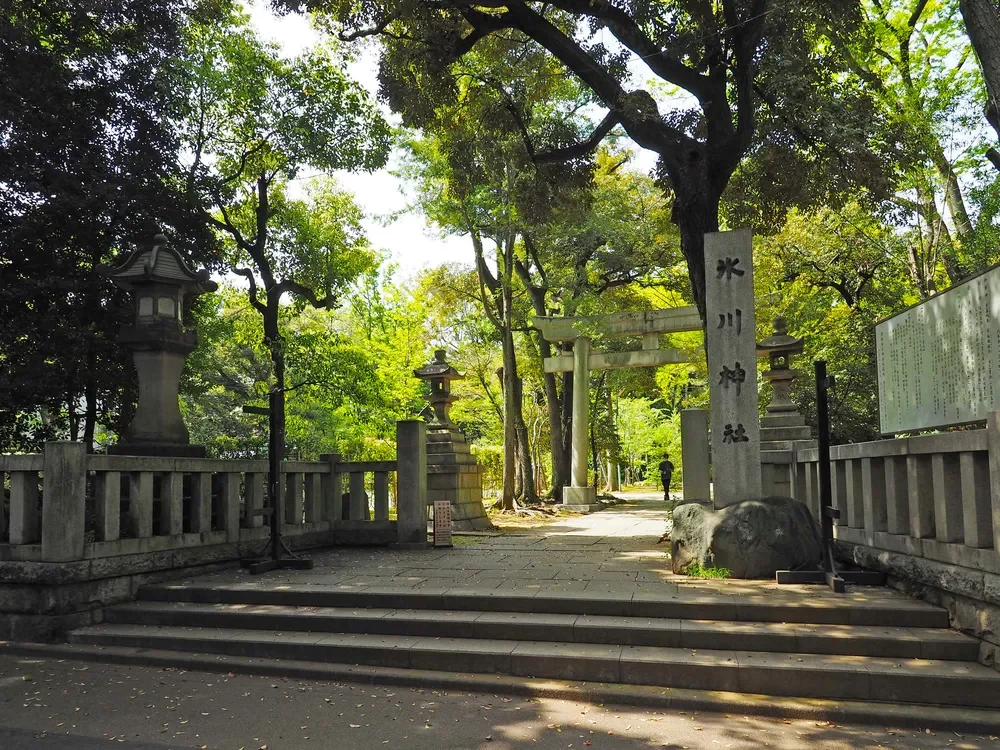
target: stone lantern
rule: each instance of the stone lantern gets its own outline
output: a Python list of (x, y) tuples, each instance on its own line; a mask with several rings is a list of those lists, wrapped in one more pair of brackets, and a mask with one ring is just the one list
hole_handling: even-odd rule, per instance
[(414, 371), (415, 377), (430, 382), (431, 394), (429, 400), (435, 418), (431, 425), (451, 429), (456, 429), (450, 419), (449, 414), (451, 405), (456, 399), (451, 393), (450, 381), (462, 379), (466, 377), (445, 361), (446, 353), (443, 349), (437, 349), (434, 354), (434, 361)]
[(133, 296), (135, 324), (122, 326), (118, 340), (133, 351), (134, 363), (138, 374), (139, 392), (136, 412), (121, 441), (108, 451), (115, 454), (201, 457), (205, 455), (204, 447), (191, 445), (178, 405), (179, 379), (187, 356), (197, 345), (197, 333), (183, 329), (182, 318), (184, 298), (218, 289), (206, 270), (192, 271), (176, 251), (168, 247), (165, 235), (157, 234), (153, 239), (152, 246), (135, 251), (119, 267), (102, 269), (117, 286), (130, 292)]
[(429, 399), (434, 418), (427, 426), (426, 436), (427, 448), (427, 498), (430, 505), (437, 501), (449, 501), (451, 506), (452, 527), (457, 530), (485, 530), (493, 528), (482, 503), (482, 483), (481, 470), (462, 431), (450, 419), (449, 410), (456, 397), (451, 394), (451, 381), (465, 378), (446, 359), (445, 350), (435, 350), (433, 362), (413, 371), (414, 376), (430, 383), (431, 393)]
[(804, 352), (803, 339), (788, 335), (786, 321), (782, 316), (773, 320), (773, 335), (767, 337), (757, 344), (758, 357), (768, 357), (770, 369), (763, 373), (763, 378), (773, 386), (773, 396), (761, 421), (761, 450), (786, 450), (812, 446), (811, 432), (789, 395), (791, 385), (797, 374), (790, 366), (792, 357)]
[(767, 408), (767, 413), (777, 413), (794, 412), (796, 408), (789, 395), (791, 385), (797, 373), (790, 368), (791, 357), (804, 351), (803, 339), (788, 335), (786, 321), (782, 316), (773, 320), (774, 334), (761, 341), (757, 346), (758, 357), (769, 357), (770, 369), (763, 374), (763, 378), (773, 386), (774, 396)]

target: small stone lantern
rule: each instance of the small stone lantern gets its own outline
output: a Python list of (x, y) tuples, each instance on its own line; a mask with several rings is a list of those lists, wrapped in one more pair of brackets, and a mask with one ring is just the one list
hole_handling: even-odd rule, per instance
[(450, 503), (452, 528), (456, 530), (488, 530), (493, 528), (482, 503), (482, 472), (462, 431), (449, 418), (450, 405), (458, 398), (451, 395), (451, 381), (465, 378), (445, 360), (445, 350), (435, 350), (433, 362), (413, 371), (416, 378), (430, 382), (431, 392), (429, 402), (435, 418), (427, 424), (426, 435), (427, 463), (427, 496), (429, 505), (446, 501)]
[(176, 251), (168, 247), (165, 235), (156, 234), (151, 247), (135, 251), (117, 268), (103, 268), (104, 272), (117, 286), (130, 292), (134, 298), (135, 320), (134, 325), (122, 325), (118, 340), (132, 350), (139, 383), (139, 395), (135, 414), (121, 441), (108, 451), (115, 454), (201, 457), (205, 455), (204, 447), (191, 445), (178, 405), (179, 379), (187, 356), (197, 345), (197, 333), (183, 329), (182, 316), (184, 298), (218, 289), (206, 270), (192, 271)]
[(429, 401), (435, 417), (432, 427), (449, 428), (453, 426), (449, 416), (450, 406), (457, 398), (452, 396), (450, 382), (454, 380), (465, 379), (463, 375), (447, 362), (445, 350), (439, 349), (434, 352), (434, 361), (424, 367), (414, 370), (414, 375), (419, 379), (429, 381), (431, 388), (431, 393)]
[(796, 412), (797, 408), (789, 395), (791, 385), (797, 374), (790, 366), (791, 357), (804, 351), (803, 339), (788, 336), (786, 322), (783, 317), (776, 317), (773, 322), (774, 333), (757, 344), (757, 352), (759, 357), (769, 357), (770, 369), (763, 374), (763, 378), (772, 385), (774, 393), (772, 400), (766, 409), (768, 414), (779, 413)]

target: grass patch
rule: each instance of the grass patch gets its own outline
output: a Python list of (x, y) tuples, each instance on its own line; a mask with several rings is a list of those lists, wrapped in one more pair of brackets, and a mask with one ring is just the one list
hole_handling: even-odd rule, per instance
[(683, 573), (689, 577), (707, 579), (728, 579), (730, 576), (730, 572), (727, 568), (713, 567), (704, 567), (698, 563), (692, 563)]

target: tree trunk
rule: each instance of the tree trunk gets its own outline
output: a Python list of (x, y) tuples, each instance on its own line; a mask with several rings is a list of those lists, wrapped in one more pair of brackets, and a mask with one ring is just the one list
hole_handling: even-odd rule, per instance
[(97, 417), (98, 401), (97, 375), (96, 371), (97, 365), (92, 341), (87, 353), (87, 377), (84, 390), (85, 406), (83, 441), (87, 448), (87, 453), (93, 453), (95, 449), (95, 433)]
[[(986, 117), (1000, 138), (1000, 10), (994, 0), (960, 0), (960, 7), (972, 45), (980, 61), (987, 91)], [(995, 149), (991, 149), (990, 158), (996, 168), (1000, 171), (1000, 153)]]
[[(566, 450), (567, 444), (564, 439), (562, 417), (562, 406), (557, 385), (556, 373), (544, 373), (544, 360), (552, 356), (552, 346), (536, 328), (536, 334), (542, 366), (545, 396), (549, 426), (550, 448), (552, 460), (552, 483), (549, 496), (557, 499), (561, 498), (561, 489), (569, 483), (569, 465)], [(535, 314), (539, 316), (545, 316), (545, 289), (532, 284), (526, 268), (521, 277), (528, 291)]]
[(513, 341), (508, 331), (502, 331), (502, 347), (503, 367), (501, 373), (504, 410), (503, 431), (504, 457), (502, 494), (497, 507), (501, 510), (516, 510), (515, 490), (516, 474), (515, 459), (517, 452), (517, 437), (515, 423), (515, 397), (512, 379), (510, 375), (514, 361)]
[(706, 270), (704, 260), (704, 234), (719, 231), (719, 215), (720, 196), (705, 186), (706, 178), (702, 170), (694, 167), (689, 175), (681, 175), (679, 179), (672, 180), (675, 198), (671, 218), (680, 231), (681, 249), (687, 263), (694, 302), (704, 322), (706, 313), (705, 298)]
[(951, 163), (947, 158), (939, 143), (931, 156), (939, 177), (945, 186), (945, 201), (954, 226), (959, 244), (964, 242), (973, 231), (973, 225), (966, 206), (959, 181)]
[(518, 496), (520, 501), (527, 504), (538, 503), (538, 498), (535, 485), (534, 469), (530, 441), (530, 433), (525, 422), (523, 412), (523, 380), (515, 373), (514, 380), (514, 388), (516, 403), (514, 414), (517, 439), (517, 462), (520, 468), (521, 480), (521, 491)]
[(279, 328), (279, 297), (268, 292), (266, 309), (263, 313), (264, 342), (270, 354), (273, 370), (273, 381), (270, 389), (277, 395), (273, 400), (274, 412), (271, 428), (274, 432), (272, 444), (277, 452), (280, 460), (284, 460), (285, 446), (285, 366), (283, 340)]

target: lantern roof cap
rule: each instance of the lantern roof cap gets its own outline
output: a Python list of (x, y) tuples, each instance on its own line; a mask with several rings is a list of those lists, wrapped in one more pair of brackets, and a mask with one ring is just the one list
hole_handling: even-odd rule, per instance
[(445, 361), (446, 353), (444, 349), (437, 349), (434, 354), (434, 360), (430, 363), (413, 371), (416, 377), (425, 380), (451, 380), (464, 379), (465, 376)]
[(215, 291), (218, 287), (217, 283), (211, 280), (208, 269), (192, 270), (177, 251), (167, 246), (167, 237), (162, 234), (156, 234), (150, 246), (141, 247), (134, 251), (117, 267), (104, 266), (100, 269), (120, 287), (129, 290), (138, 284), (155, 283), (183, 287), (186, 291), (198, 293)]
[(759, 356), (768, 356), (774, 353), (798, 354), (804, 352), (804, 339), (787, 335), (787, 325), (783, 316), (774, 318), (773, 325), (774, 333), (757, 344), (757, 352)]

